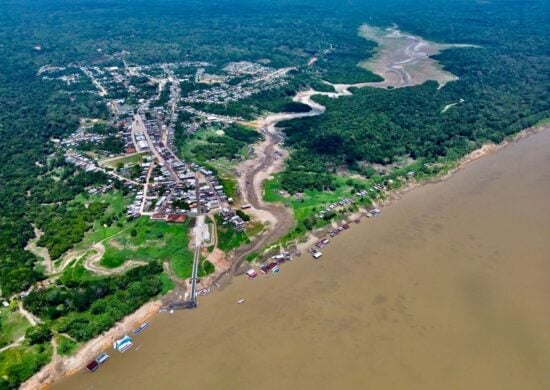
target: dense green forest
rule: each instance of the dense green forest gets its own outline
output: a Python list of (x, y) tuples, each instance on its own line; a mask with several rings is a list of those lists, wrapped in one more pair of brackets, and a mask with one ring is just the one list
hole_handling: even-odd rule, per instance
[[(374, 79), (373, 75), (356, 67), (355, 62), (372, 54), (373, 43), (356, 36), (358, 26), (365, 22), (381, 25), (396, 23), (403, 29), (439, 41), (477, 44), (483, 48), (446, 51), (438, 57), (445, 67), (460, 76), (461, 80), (438, 91), (428, 85), (405, 91), (362, 91), (350, 98), (328, 103), (330, 108), (326, 117), (303, 120), (304, 133), (323, 127), (319, 137), (302, 142), (296, 130), (289, 129), (293, 146), (318, 153), (332, 164), (345, 160), (349, 165), (361, 160), (390, 162), (397, 153), (432, 157), (451, 152), (468, 150), (470, 141), (496, 139), (532, 123), (548, 109), (548, 6), (546, 2), (500, 1), (480, 4), (465, 0), (433, 1), (422, 7), (411, 1), (357, 1), (340, 5), (330, 1), (292, 0), (273, 2), (262, 0), (221, 1), (206, 4), (201, 1), (139, 1), (128, 3), (114, 0), (90, 1), (12, 1), (3, 3), (0, 18), (0, 132), (3, 152), (0, 156), (0, 219), (1, 281), (4, 295), (14, 292), (40, 277), (33, 269), (34, 257), (22, 248), (32, 235), (31, 220), (27, 211), (42, 203), (43, 192), (48, 186), (46, 157), (54, 150), (50, 138), (60, 137), (75, 129), (80, 117), (106, 118), (105, 103), (95, 95), (87, 93), (66, 94), (60, 82), (45, 82), (36, 74), (40, 66), (48, 64), (64, 66), (70, 63), (109, 63), (112, 54), (125, 50), (130, 52), (129, 60), (138, 64), (161, 61), (204, 60), (220, 65), (235, 60), (269, 59), (272, 66), (304, 66), (313, 55), (320, 58), (308, 75), (337, 82)], [(452, 102), (461, 97), (465, 102), (437, 118), (439, 104)], [(331, 137), (338, 132), (333, 139), (338, 145), (324, 151), (322, 137)], [(354, 112), (360, 121), (339, 121), (337, 117)], [(400, 103), (405, 99), (417, 99), (415, 111)], [(255, 103), (258, 111), (285, 106)], [(413, 136), (401, 130), (412, 122), (416, 129)], [(459, 128), (449, 125), (456, 116), (465, 124)], [(59, 200), (52, 196), (51, 202), (66, 200), (64, 192), (58, 191)], [(436, 118), (427, 127), (439, 127), (434, 135), (423, 125)], [(115, 151), (120, 145), (111, 141), (105, 148)], [(350, 132), (360, 141), (350, 147)], [(281, 101), (277, 95), (264, 100)], [(360, 144), (373, 138), (378, 141)]]
[[(104, 99), (92, 93), (88, 82), (70, 94), (62, 81), (43, 80), (37, 73), (42, 65), (109, 64), (116, 52), (127, 51), (129, 63), (147, 64), (152, 62), (193, 60), (208, 61), (219, 67), (230, 61), (268, 59), (272, 67), (295, 66), (300, 69), (286, 88), (266, 92), (230, 106), (215, 107), (220, 112), (250, 117), (262, 111), (303, 110), (301, 105), (288, 105), (294, 90), (308, 86), (328, 88), (320, 83), (321, 78), (335, 82), (375, 81), (377, 77), (355, 65), (372, 54), (375, 45), (357, 36), (357, 28), (364, 22), (385, 27), (395, 22), (403, 30), (438, 42), (475, 44), (481, 48), (447, 50), (436, 57), (445, 68), (461, 78), (439, 90), (434, 83), (398, 90), (357, 89), (353, 96), (337, 99), (315, 98), (328, 107), (324, 115), (287, 123), (288, 144), (292, 147), (292, 156), (280, 181), (290, 192), (332, 189), (335, 170), (344, 166), (370, 176), (369, 163), (389, 164), (407, 157), (427, 162), (456, 158), (486, 141), (497, 141), (550, 115), (550, 44), (549, 3), (545, 0), (476, 2), (469, 0), (435, 0), (421, 4), (411, 0), (357, 0), (345, 2), (326, 0), (220, 0), (213, 2), (194, 0), (125, 1), (121, 0), (10, 0), (0, 3), (0, 285), (3, 298), (22, 291), (45, 277), (36, 266), (37, 258), (23, 248), (34, 235), (32, 223), (45, 229), (41, 242), (57, 256), (82, 237), (90, 222), (101, 214), (104, 206), (96, 203), (88, 212), (66, 204), (90, 186), (106, 184), (104, 175), (87, 173), (66, 166), (51, 139), (62, 138), (75, 130), (81, 118), (109, 118)], [(25, 304), (52, 323), (54, 327), (83, 341), (109, 326), (116, 317), (127, 313), (160, 291), (157, 268), (149, 281), (142, 270), (101, 282), (53, 287), (30, 296)], [(0, 378), (0, 388), (15, 387), (46, 361), (43, 354), (32, 365), (13, 369), (7, 380)], [(212, 140), (220, 153), (230, 155), (252, 140), (236, 131), (226, 141)], [(110, 136), (102, 147), (108, 152), (121, 150), (120, 140)], [(101, 305), (113, 309), (95, 322), (90, 320)], [(442, 113), (443, 106), (461, 100), (465, 101)], [(126, 290), (135, 293), (135, 300), (127, 301)], [(306, 65), (313, 56), (319, 59), (312, 67)], [(124, 90), (112, 97), (127, 97)]]
[(54, 329), (67, 334), (79, 341), (85, 341), (90, 339), (113, 326), (113, 324), (125, 315), (129, 314), (161, 292), (162, 284), (159, 276), (162, 271), (162, 265), (157, 262), (151, 262), (150, 264), (130, 270), (123, 275), (83, 281), (70, 281), (59, 286), (55, 286), (31, 293), (25, 299), (25, 306), (32, 312), (50, 323), (50, 326)]

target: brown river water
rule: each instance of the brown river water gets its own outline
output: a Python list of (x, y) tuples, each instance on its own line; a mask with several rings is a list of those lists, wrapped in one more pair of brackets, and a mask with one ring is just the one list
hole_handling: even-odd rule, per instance
[[(332, 241), (319, 261), (305, 255), (282, 267), (278, 275), (248, 280), (243, 277), (236, 278), (222, 291), (201, 298), (198, 310), (159, 314), (150, 321), (151, 326), (135, 338), (135, 347), (122, 355), (111, 350), (112, 358), (94, 374), (82, 372), (63, 379), (53, 388), (64, 389), (345, 389), (550, 389), (550, 130), (513, 144), (498, 152), (468, 165), (446, 182), (424, 186), (408, 193), (400, 200), (382, 210), (380, 217), (363, 221)], [(241, 297), (247, 301), (240, 305), (235, 304)]]

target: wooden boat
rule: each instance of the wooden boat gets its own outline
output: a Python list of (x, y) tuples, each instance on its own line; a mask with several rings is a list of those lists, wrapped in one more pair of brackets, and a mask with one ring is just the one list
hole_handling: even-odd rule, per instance
[(142, 324), (141, 324), (138, 328), (134, 329), (133, 334), (136, 335), (140, 334), (143, 330), (147, 328), (150, 325), (146, 322)]

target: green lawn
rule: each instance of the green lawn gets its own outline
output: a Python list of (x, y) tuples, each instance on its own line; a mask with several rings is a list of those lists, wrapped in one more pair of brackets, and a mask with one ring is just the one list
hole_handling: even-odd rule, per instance
[(175, 287), (174, 283), (167, 274), (163, 273), (160, 275), (160, 279), (162, 283), (162, 289), (161, 294), (164, 295), (170, 291)]
[(75, 201), (84, 203), (93, 200), (98, 200), (107, 203), (109, 206), (105, 212), (105, 216), (116, 216), (115, 221), (109, 226), (105, 226), (100, 223), (100, 221), (95, 221), (92, 228), (87, 232), (82, 242), (76, 245), (75, 248), (79, 249), (88, 248), (95, 243), (111, 236), (123, 230), (129, 226), (125, 213), (126, 208), (131, 201), (130, 197), (125, 197), (121, 192), (116, 191), (105, 194), (91, 196), (87, 199), (81, 196), (76, 197)]
[(0, 309), (0, 348), (9, 344), (15, 341), (25, 334), (26, 329), (31, 326), (26, 318), (17, 311), (12, 311), (11, 307), (5, 308)]
[(203, 260), (200, 265), (199, 268), (198, 276), (200, 277), (204, 277), (214, 272), (215, 270), (215, 266), (207, 260)]
[(185, 159), (191, 161), (196, 161), (195, 155), (192, 151), (197, 145), (204, 144), (208, 144), (207, 137), (212, 136), (217, 136), (216, 129), (210, 128), (201, 128), (191, 136), (179, 150), (179, 155)]
[[(317, 217), (318, 213), (323, 210), (330, 204), (348, 197), (348, 198), (357, 199), (355, 193), (357, 188), (367, 189), (374, 183), (366, 179), (343, 177), (336, 177), (334, 183), (335, 191), (326, 191), (306, 190), (299, 199), (295, 196), (284, 196), (279, 192), (282, 188), (278, 176), (264, 183), (264, 200), (271, 202), (280, 202), (288, 205), (292, 208), (296, 223), (293, 229), (280, 240), (284, 244), (304, 236), (305, 232), (314, 228), (319, 228), (327, 225), (333, 220), (338, 220), (344, 217), (342, 212), (347, 212), (349, 206), (338, 212), (328, 219), (322, 219)], [(366, 204), (370, 203), (370, 198), (363, 198), (363, 202)]]
[[(302, 199), (297, 199), (295, 196), (285, 197), (279, 193), (282, 187), (277, 177), (268, 181), (264, 185), (264, 200), (271, 202), (280, 202), (288, 204), (292, 207), (296, 220), (300, 221), (315, 213), (320, 211), (325, 208), (328, 204), (338, 201), (346, 197), (354, 197), (353, 187), (346, 182), (351, 179), (341, 178), (336, 178), (336, 190), (331, 192), (325, 191), (306, 190), (303, 194)], [(355, 179), (351, 182), (365, 185), (366, 180)]]
[(237, 181), (233, 178), (235, 177), (226, 176), (222, 176), (224, 177), (220, 177), (220, 183), (223, 187), (223, 189), (226, 195), (231, 198), (236, 199), (237, 195), (237, 187), (238, 189)]
[(155, 260), (171, 262), (174, 271), (178, 277), (185, 278), (191, 275), (193, 255), (188, 248), (188, 224), (169, 224), (163, 221), (152, 221), (146, 218), (140, 218), (129, 223), (121, 233), (105, 242), (106, 250), (105, 254), (101, 261), (102, 266), (113, 268), (120, 266), (128, 259), (148, 261)]
[(74, 282), (85, 281), (100, 278), (100, 277), (96, 275), (85, 269), (83, 264), (85, 257), (90, 255), (93, 251), (89, 251), (80, 258), (72, 263), (72, 264), (66, 267), (61, 276), (60, 279), (63, 284)]
[(264, 230), (264, 225), (260, 222), (249, 222), (246, 229), (246, 234), (250, 237), (252, 237), (260, 233)]

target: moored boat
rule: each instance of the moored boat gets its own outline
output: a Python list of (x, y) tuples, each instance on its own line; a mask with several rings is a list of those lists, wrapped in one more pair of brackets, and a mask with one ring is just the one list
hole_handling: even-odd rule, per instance
[(133, 343), (131, 338), (127, 335), (124, 336), (124, 337), (120, 339), (115, 341), (113, 344), (113, 348), (118, 351), (122, 353), (123, 353), (133, 346)]
[(149, 326), (149, 323), (145, 322), (146, 323), (141, 324), (138, 328), (134, 329), (133, 334), (136, 335), (140, 334), (141, 332)]
[(90, 372), (95, 372), (100, 366), (101, 365), (107, 361), (110, 357), (107, 353), (103, 352), (102, 353), (98, 355), (95, 359), (87, 364), (86, 367)]
[(107, 353), (103, 352), (101, 354), (96, 357), (95, 361), (100, 365), (107, 361), (110, 357)]
[(90, 372), (94, 372), (99, 368), (99, 364), (94, 360), (90, 362), (86, 365), (86, 367)]

